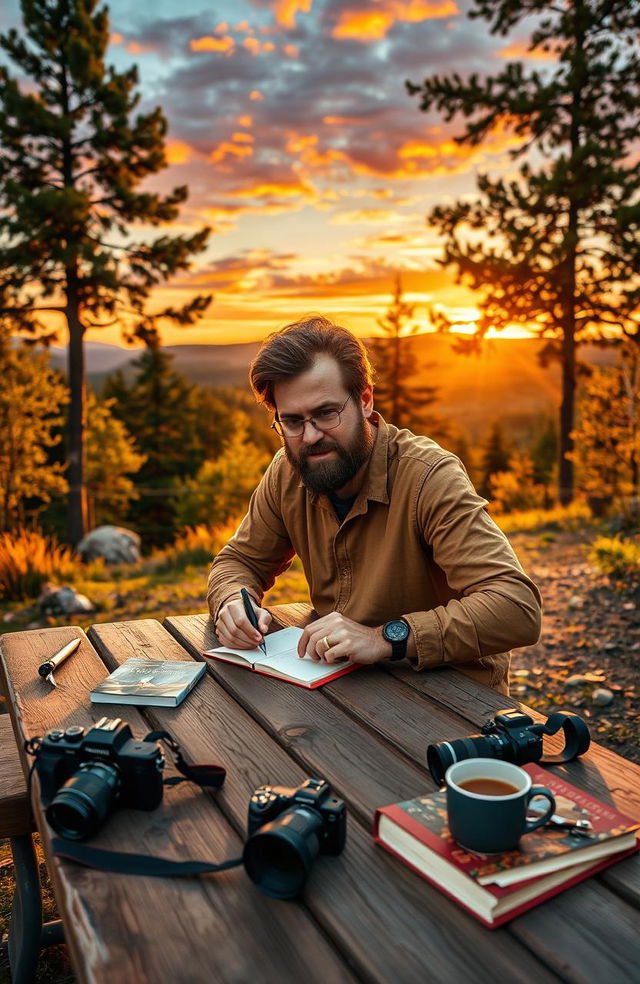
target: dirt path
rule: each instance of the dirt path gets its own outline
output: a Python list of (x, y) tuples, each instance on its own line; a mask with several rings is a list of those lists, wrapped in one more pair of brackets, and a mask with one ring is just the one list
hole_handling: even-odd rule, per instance
[(609, 579), (592, 566), (587, 559), (587, 548), (592, 535), (559, 532), (551, 534), (514, 534), (509, 537), (526, 571), (538, 584), (544, 600), (543, 632), (539, 644), (513, 652), (512, 695), (545, 713), (560, 708), (575, 710), (588, 721), (593, 737), (602, 744), (640, 764), (640, 695), (636, 692), (640, 665), (640, 594), (615, 589)]

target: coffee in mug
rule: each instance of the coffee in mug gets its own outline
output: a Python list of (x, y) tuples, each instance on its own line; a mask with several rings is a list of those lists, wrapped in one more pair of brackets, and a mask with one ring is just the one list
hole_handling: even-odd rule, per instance
[[(465, 849), (480, 854), (502, 853), (516, 848), (521, 836), (545, 824), (556, 808), (553, 795), (547, 787), (533, 785), (527, 772), (514, 764), (493, 759), (478, 758), (461, 761), (450, 766), (445, 775), (449, 829), (457, 842)], [(534, 820), (528, 820), (526, 814), (528, 803), (537, 796), (545, 796), (550, 803), (544, 814)]]

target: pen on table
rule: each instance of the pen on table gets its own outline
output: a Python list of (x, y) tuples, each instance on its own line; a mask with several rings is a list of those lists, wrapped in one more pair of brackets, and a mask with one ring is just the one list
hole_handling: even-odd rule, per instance
[[(260, 632), (258, 621), (252, 602), (251, 598), (248, 592), (244, 587), (240, 591), (246, 614), (252, 626), (259, 632)], [(267, 656), (266, 645), (264, 638), (260, 644), (260, 648)]]
[(54, 686), (56, 685), (53, 676), (53, 671), (73, 653), (78, 649), (82, 639), (78, 637), (72, 640), (64, 646), (45, 662), (39, 666), (38, 671), (39, 675), (46, 678)]

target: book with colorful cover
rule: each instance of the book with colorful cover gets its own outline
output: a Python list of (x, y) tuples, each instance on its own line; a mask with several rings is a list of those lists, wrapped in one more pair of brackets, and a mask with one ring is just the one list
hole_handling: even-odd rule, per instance
[(90, 691), (90, 700), (94, 703), (111, 703), (147, 706), (178, 706), (206, 671), (206, 664), (189, 660), (181, 661), (162, 661), (139, 658), (131, 658), (126, 660)]
[(204, 651), (204, 657), (233, 663), (261, 674), (271, 676), (310, 689), (316, 688), (358, 668), (359, 664), (348, 661), (334, 664), (298, 657), (297, 644), (304, 631), (298, 627), (290, 626), (264, 636), (266, 654), (259, 648), (245, 650), (222, 646)]
[(518, 849), (498, 855), (486, 856), (475, 854), (460, 847), (453, 838), (447, 824), (446, 793), (441, 791), (378, 809), (374, 822), (374, 837), (381, 845), (466, 908), (488, 927), (494, 928), (579, 881), (638, 850), (637, 834), (640, 824), (558, 776), (535, 765), (525, 767), (534, 784), (547, 785), (556, 797), (556, 814), (570, 820), (588, 819), (593, 827), (587, 835), (548, 825), (521, 837)]

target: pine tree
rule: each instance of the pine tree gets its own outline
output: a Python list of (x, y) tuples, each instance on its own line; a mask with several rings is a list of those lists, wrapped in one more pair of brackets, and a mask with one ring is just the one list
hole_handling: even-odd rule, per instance
[(0, 37), (0, 44), (27, 82), (19, 85), (6, 67), (0, 67), (0, 308), (15, 332), (29, 332), (51, 340), (50, 317), (60, 317), (68, 332), (68, 371), (70, 403), (68, 434), (69, 536), (74, 544), (84, 535), (86, 523), (84, 444), (86, 417), (84, 337), (89, 329), (120, 323), (126, 340), (157, 341), (159, 323), (164, 317), (181, 324), (191, 323), (203, 313), (211, 298), (198, 295), (183, 306), (149, 313), (146, 302), (154, 286), (189, 266), (192, 255), (204, 249), (209, 232), (206, 228), (190, 236), (161, 235), (153, 241), (129, 239), (132, 224), (158, 226), (174, 220), (188, 192), (181, 186), (167, 195), (137, 190), (140, 183), (166, 166), (164, 147), (167, 124), (160, 109), (132, 117), (140, 96), (136, 92), (138, 76), (136, 67), (120, 73), (104, 63), (110, 33), (107, 8), (97, 9), (99, 0), (22, 0), (23, 31), (12, 30)]
[[(398, 274), (395, 283), (394, 293), (388, 312), (377, 322), (383, 334), (368, 341), (367, 345), (375, 371), (375, 407), (386, 420), (400, 428), (407, 428), (440, 439), (446, 437), (449, 429), (446, 420), (428, 409), (437, 401), (437, 388), (416, 382), (415, 378), (420, 369), (416, 355), (411, 346), (411, 338), (418, 330), (418, 326), (409, 324), (414, 316), (415, 306), (404, 300), (401, 279)], [(427, 365), (421, 368), (423, 373), (433, 366)]]
[(114, 415), (124, 422), (139, 454), (146, 459), (136, 474), (135, 483), (138, 494), (129, 511), (130, 520), (151, 542), (162, 543), (174, 532), (172, 496), (177, 479), (194, 476), (203, 458), (197, 432), (198, 403), (194, 398), (195, 387), (171, 367), (173, 357), (154, 345), (131, 364), (136, 374), (129, 386), (119, 372), (105, 382), (102, 395), (110, 401)]
[(491, 498), (491, 479), (493, 475), (508, 471), (511, 457), (511, 451), (506, 442), (500, 421), (495, 421), (492, 425), (482, 446), (480, 469), (481, 479), (479, 491), (485, 498)]
[(512, 323), (533, 326), (546, 341), (541, 358), (559, 358), (563, 370), (559, 434), (559, 481), (561, 502), (567, 503), (573, 496), (572, 458), (577, 346), (595, 334), (638, 333), (640, 250), (638, 196), (640, 168), (635, 150), (640, 102), (640, 58), (637, 42), (640, 14), (638, 4), (620, 0), (573, 0), (554, 6), (543, 0), (475, 0), (469, 16), (489, 21), (492, 34), (503, 36), (527, 18), (537, 18), (528, 50), (550, 59), (543, 70), (528, 70), (519, 62), (509, 63), (497, 75), (481, 79), (475, 73), (465, 81), (458, 75), (428, 78), (422, 85), (407, 84), (410, 94), (421, 94), (421, 110), (439, 109), (447, 122), (460, 113), (467, 122), (459, 141), (476, 147), (498, 127), (522, 140), (512, 156), (527, 156), (515, 179), (478, 178), (479, 198), (434, 209), (429, 219), (446, 239), (444, 263), (454, 265), (458, 280), (481, 292), (479, 330), (469, 344), (474, 346), (490, 327), (501, 329)]

